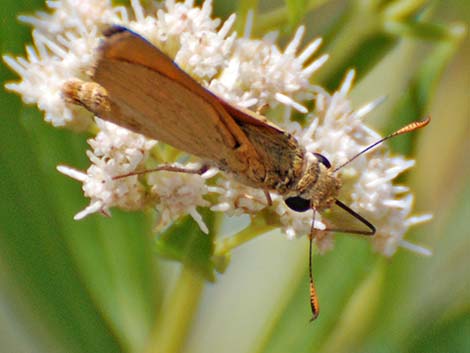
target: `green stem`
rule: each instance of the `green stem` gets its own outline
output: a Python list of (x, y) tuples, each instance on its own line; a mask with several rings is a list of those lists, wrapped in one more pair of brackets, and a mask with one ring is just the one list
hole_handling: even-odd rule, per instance
[(214, 255), (223, 257), (228, 254), (234, 249), (251, 240), (273, 229), (277, 228), (277, 225), (270, 224), (266, 222), (266, 218), (261, 215), (253, 218), (251, 224), (247, 227), (241, 231), (232, 236), (216, 241)]
[(183, 267), (179, 278), (175, 287), (170, 295), (168, 304), (164, 306), (159, 318), (154, 327), (152, 335), (145, 351), (147, 353), (176, 353), (181, 351), (184, 346), (190, 328), (193, 321), (194, 314), (196, 313), (204, 284), (204, 279), (187, 267)]
[(345, 59), (352, 53), (369, 37), (376, 33), (378, 33), (382, 30), (381, 21), (381, 17), (376, 1), (355, 1), (347, 11), (343, 18), (340, 29), (332, 39), (325, 51), (329, 53), (329, 60), (316, 74), (315, 78), (316, 82), (322, 83), (329, 82), (329, 80), (337, 75), (344, 65)]
[(460, 23), (445, 25), (436, 24), (432, 23), (414, 22), (409, 23), (405, 22), (391, 21), (384, 22), (384, 31), (396, 37), (408, 37), (426, 40), (439, 41), (459, 41), (464, 38), (466, 30), (465, 25)]
[(406, 18), (412, 15), (426, 4), (426, 0), (398, 0), (400, 1), (395, 1), (388, 5), (384, 12), (384, 17), (390, 20), (393, 19), (397, 20), (401, 20)]
[[(271, 30), (279, 27), (286, 24), (288, 20), (288, 11), (287, 6), (284, 5), (263, 14), (258, 15), (254, 24), (253, 29), (253, 34), (265, 33)], [(329, 0), (310, 0), (306, 7), (306, 12), (309, 12), (319, 7)]]
[(360, 347), (361, 342), (365, 339), (370, 332), (370, 326), (374, 318), (379, 305), (385, 278), (385, 260), (381, 258), (377, 262), (374, 268), (357, 286), (344, 307), (342, 313), (328, 337), (323, 344), (319, 352), (326, 353), (330, 353), (354, 351), (356, 347)]

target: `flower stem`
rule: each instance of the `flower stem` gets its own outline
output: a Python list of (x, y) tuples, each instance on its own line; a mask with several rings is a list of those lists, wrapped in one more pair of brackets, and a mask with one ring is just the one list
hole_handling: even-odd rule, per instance
[(316, 76), (316, 82), (327, 83), (340, 72), (345, 64), (345, 57), (354, 53), (361, 44), (365, 40), (373, 35), (382, 31), (382, 21), (376, 1), (356, 1), (351, 3), (343, 16), (342, 22), (337, 29), (337, 33), (325, 49), (329, 55), (328, 63), (320, 70)]
[(425, 5), (426, 1), (424, 0), (398, 0), (400, 1), (395, 1), (389, 4), (386, 8), (384, 12), (384, 16), (388, 19), (397, 19), (402, 20), (411, 15)]
[(271, 224), (267, 222), (265, 217), (261, 216), (257, 216), (252, 219), (250, 226), (246, 227), (241, 231), (232, 236), (216, 241), (214, 255), (217, 256), (224, 256), (230, 253), (230, 251), (251, 240), (273, 229), (277, 228), (277, 225)]
[(155, 325), (149, 342), (145, 351), (147, 353), (173, 353), (180, 352), (184, 345), (195, 314), (197, 310), (204, 283), (204, 279), (199, 275), (187, 267), (183, 267), (179, 278), (175, 287), (169, 297), (168, 304), (164, 306)]
[(338, 321), (321, 348), (319, 352), (325, 353), (348, 352), (361, 345), (360, 344), (370, 332), (370, 327), (377, 309), (379, 305), (385, 278), (385, 260), (379, 259), (374, 268), (366, 278), (358, 285), (346, 304)]
[[(259, 14), (255, 23), (254, 24), (253, 33), (265, 33), (270, 30), (280, 27), (282, 25), (287, 23), (288, 19), (288, 11), (287, 6), (284, 5), (263, 14)], [(317, 8), (327, 2), (329, 0), (310, 0), (306, 6), (306, 12), (309, 12)]]

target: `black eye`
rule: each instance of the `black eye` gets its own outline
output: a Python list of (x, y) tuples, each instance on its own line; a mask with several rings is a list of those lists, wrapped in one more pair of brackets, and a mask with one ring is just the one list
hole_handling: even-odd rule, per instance
[(330, 168), (331, 166), (331, 164), (329, 160), (324, 156), (318, 153), (313, 153), (315, 156), (320, 162), (322, 164), (327, 168)]
[(286, 199), (285, 200), (286, 205), (291, 209), (297, 212), (303, 212), (307, 211), (311, 209), (310, 200), (305, 199), (297, 196), (293, 197), (290, 197)]

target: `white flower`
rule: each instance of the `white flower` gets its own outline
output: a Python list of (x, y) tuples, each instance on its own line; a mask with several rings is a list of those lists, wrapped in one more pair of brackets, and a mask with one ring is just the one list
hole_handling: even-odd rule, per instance
[(73, 36), (60, 37), (61, 43), (52, 41), (39, 31), (33, 31), (34, 46), (27, 46), (28, 61), (23, 58), (14, 59), (9, 56), (4, 57), (5, 62), (23, 78), (20, 82), (5, 84), (6, 88), (19, 94), (23, 97), (23, 101), (28, 104), (37, 104), (38, 108), (45, 113), (45, 120), (55, 126), (66, 126), (84, 129), (90, 124), (92, 115), (82, 109), (65, 104), (62, 98), (61, 91), (62, 85), (68, 80), (80, 76), (80, 68), (88, 67), (92, 63), (90, 50), (95, 47), (97, 42), (96, 37), (91, 45), (86, 46), (81, 44), (91, 37), (87, 36), (81, 37), (76, 46), (72, 44), (74, 40)]
[(45, 2), (47, 6), (52, 12), (48, 13), (43, 11), (37, 12), (35, 16), (18, 16), (21, 21), (29, 24), (44, 33), (52, 35), (59, 35), (69, 31), (86, 31), (86, 29), (93, 29), (97, 26), (104, 23), (111, 23), (117, 21), (117, 15), (122, 12), (123, 7), (113, 7), (110, 0), (50, 0)]
[(326, 54), (304, 68), (305, 62), (309, 60), (321, 43), (320, 39), (315, 40), (301, 53), (297, 55), (298, 48), (305, 29), (300, 27), (292, 40), (283, 52), (267, 38), (263, 40), (254, 40), (242, 38), (236, 41), (233, 55), (228, 62), (226, 68), (221, 71), (220, 77), (211, 81), (209, 87), (213, 92), (223, 97), (227, 100), (245, 107), (269, 105), (273, 108), (280, 103), (294, 108), (301, 112), (306, 113), (307, 109), (294, 99), (305, 99), (311, 97), (310, 89), (311, 85), (309, 81), (313, 72), (317, 70), (327, 59)]
[(227, 38), (226, 37), (235, 20), (235, 16), (233, 14), (224, 24), (218, 32), (213, 31), (185, 32), (181, 34), (180, 39), (181, 46), (175, 58), (175, 60), (182, 68), (191, 73), (196, 77), (202, 80), (212, 79), (226, 63), (231, 53), (232, 47), (235, 40), (236, 32)]
[[(190, 214), (194, 220), (198, 223), (203, 232), (208, 233), (208, 229), (196, 208), (199, 207), (206, 207), (211, 206), (209, 202), (202, 197), (209, 191), (205, 181), (212, 176), (212, 172), (201, 175), (167, 172), (160, 172), (158, 173), (153, 173), (148, 176), (148, 184), (151, 185), (151, 193), (157, 197), (157, 203), (156, 208), (159, 213), (159, 225), (165, 227), (182, 216)], [(197, 164), (191, 163), (184, 166), (190, 169), (197, 169), (201, 166)]]
[(240, 215), (244, 213), (250, 214), (254, 214), (262, 210), (267, 207), (267, 198), (262, 190), (252, 188), (229, 179), (223, 179), (218, 182), (217, 186), (210, 187), (209, 191), (220, 195), (218, 198), (218, 203), (210, 208), (214, 211), (226, 212), (229, 215)]
[(38, 108), (45, 113), (45, 120), (55, 126), (62, 126), (73, 127), (81, 130), (86, 128), (92, 123), (92, 115), (81, 108), (65, 104), (61, 94), (61, 87), (65, 82), (74, 78), (84, 78), (86, 73), (92, 66), (94, 58), (94, 52), (99, 42), (98, 34), (103, 23), (115, 22), (117, 18), (114, 14), (116, 10), (112, 7), (110, 1), (92, 0), (65, 0), (61, 1), (47, 1), (48, 7), (54, 12), (50, 13), (39, 12), (34, 16), (20, 16), (20, 20), (35, 27), (32, 34), (34, 46), (26, 46), (27, 60), (20, 57), (15, 59), (7, 55), (2, 58), (23, 79), (19, 82), (6, 84), (6, 88), (19, 94), (23, 97), (23, 101), (28, 104), (37, 104)]
[(194, 6), (194, 0), (187, 0), (183, 2), (177, 2), (170, 0), (165, 2), (165, 9), (158, 10), (157, 14), (158, 34), (160, 42), (174, 41), (179, 42), (180, 38), (183, 33), (198, 33), (211, 32), (215, 33), (222, 20), (212, 18), (212, 0), (205, 0), (201, 8)]
[(90, 204), (87, 208), (76, 215), (74, 219), (80, 219), (92, 213), (101, 212), (108, 214), (111, 207), (117, 207), (127, 210), (138, 210), (149, 206), (150, 199), (146, 192), (145, 186), (141, 183), (136, 175), (118, 179), (113, 178), (142, 169), (150, 151), (156, 142), (148, 139), (141, 135), (137, 134), (108, 122), (97, 119), (97, 124), (100, 130), (96, 137), (88, 141), (93, 150), (86, 152), (92, 164), (85, 173), (61, 165), (57, 170), (67, 175), (82, 182), (85, 196), (90, 198)]
[[(340, 197), (344, 197), (350, 207), (370, 221), (378, 229), (373, 241), (376, 249), (385, 255), (390, 256), (394, 254), (398, 246), (403, 244), (403, 236), (411, 225), (429, 220), (429, 214), (419, 218), (410, 217), (413, 200), (413, 195), (409, 193), (407, 188), (393, 184), (393, 180), (401, 173), (414, 165), (414, 161), (391, 156), (386, 147), (382, 145), (348, 165), (342, 172), (343, 184), (352, 185), (352, 188), (343, 187)], [(380, 135), (369, 128), (362, 122), (362, 117), (376, 107), (383, 99), (371, 103), (356, 111), (352, 109), (348, 96), (354, 77), (354, 71), (350, 71), (338, 91), (331, 95), (319, 87), (315, 97), (315, 110), (312, 115), (312, 124), (298, 133), (302, 144), (306, 147), (307, 151), (319, 153), (327, 157), (334, 167), (347, 161), (373, 143), (380, 139)], [(299, 126), (295, 124), (286, 124), (287, 129), (298, 130)], [(410, 222), (411, 218), (416, 222)], [(426, 253), (425, 249), (420, 253)]]

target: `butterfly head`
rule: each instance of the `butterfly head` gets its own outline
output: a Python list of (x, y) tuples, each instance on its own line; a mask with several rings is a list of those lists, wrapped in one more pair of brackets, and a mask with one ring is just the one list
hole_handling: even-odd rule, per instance
[(326, 157), (318, 153), (306, 153), (306, 166), (304, 174), (296, 185), (293, 196), (288, 196), (285, 200), (286, 205), (293, 210), (297, 212), (304, 212), (313, 208), (319, 210), (329, 209), (335, 202), (341, 187), (341, 182), (334, 172), (331, 168), (331, 164)]

